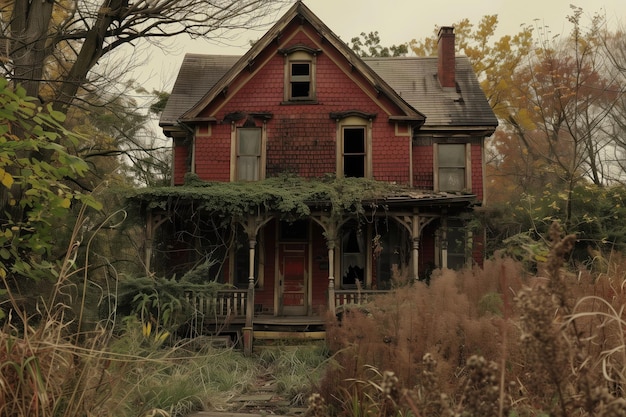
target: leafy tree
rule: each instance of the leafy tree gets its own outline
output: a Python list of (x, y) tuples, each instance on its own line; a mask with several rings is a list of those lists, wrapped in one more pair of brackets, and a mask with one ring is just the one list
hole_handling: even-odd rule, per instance
[[(524, 66), (517, 68), (512, 77), (509, 89), (511, 107), (503, 121), (503, 130), (510, 134), (499, 138), (504, 141), (495, 143), (500, 151), (506, 139), (517, 144), (523, 155), (528, 157), (527, 173), (533, 178), (533, 190), (541, 190), (550, 185), (568, 195), (560, 217), (565, 227), (574, 226), (572, 205), (576, 199), (573, 194), (578, 186), (590, 182), (598, 186), (609, 185), (617, 167), (607, 156), (607, 151), (615, 146), (603, 131), (603, 127), (608, 122), (610, 113), (620, 99), (618, 81), (607, 70), (600, 46), (604, 21), (597, 16), (592, 19), (590, 29), (583, 33), (581, 22), (582, 9), (573, 8), (573, 15), (568, 18), (574, 27), (567, 38), (560, 40), (542, 38)], [(518, 153), (501, 153), (503, 158), (519, 159)]]
[[(597, 15), (589, 19), (588, 29), (584, 29), (582, 9), (572, 6), (572, 14), (567, 18), (573, 30), (566, 36), (552, 36), (546, 28), (523, 26), (518, 34), (492, 41), (497, 24), (497, 16), (484, 16), (476, 27), (465, 19), (455, 25), (457, 52), (467, 55), (500, 122), (500, 126), (487, 144), (487, 200), (495, 214), (500, 213), (497, 224), (491, 223), (493, 234), (503, 239), (512, 234), (532, 230), (534, 237), (545, 232), (551, 220), (559, 219), (569, 232), (579, 232), (587, 242), (594, 241), (602, 248), (608, 234), (600, 232), (601, 227), (589, 227), (591, 215), (581, 222), (584, 212), (592, 213), (584, 203), (588, 188), (609, 186), (624, 178), (623, 155), (623, 110), (625, 101), (623, 91), (625, 52), (623, 37), (608, 32), (603, 18)], [(410, 42), (412, 51), (418, 55), (436, 54), (437, 39), (435, 35), (425, 40)], [(608, 198), (603, 192), (596, 192), (598, 198)], [(614, 247), (621, 248), (616, 237)]]
[[(24, 88), (11, 88), (7, 80), (0, 78), (0, 188), (4, 189), (9, 197), (6, 205), (22, 207), (28, 213), (28, 217), (14, 217), (10, 211), (5, 211), (0, 219), (0, 277), (6, 284), (17, 285), (22, 278), (38, 280), (45, 278), (54, 278), (54, 259), (62, 255), (55, 252), (55, 248), (68, 248), (63, 240), (64, 232), (60, 226), (74, 205), (91, 207), (99, 210), (101, 205), (88, 194), (73, 190), (67, 182), (83, 176), (88, 172), (88, 165), (82, 160), (68, 153), (66, 149), (58, 143), (62, 138), (76, 145), (80, 142), (79, 136), (63, 128), (64, 114), (53, 109), (51, 105), (44, 107), (38, 105), (36, 99), (27, 96)], [(42, 150), (48, 151), (51, 156), (46, 162), (35, 157), (25, 158), (22, 153), (28, 152), (35, 156)], [(28, 190), (17, 198), (12, 191), (16, 185)], [(15, 130), (20, 131), (20, 138), (15, 135)]]
[[(51, 103), (53, 111), (70, 112), (70, 106), (79, 106), (92, 115), (101, 112), (109, 116), (123, 114), (116, 111), (123, 103), (128, 110), (130, 101), (110, 92), (118, 90), (112, 86), (138, 62), (132, 52), (142, 44), (158, 42), (180, 35), (195, 37), (209, 37), (216, 40), (226, 38), (231, 30), (241, 28), (256, 28), (264, 24), (264, 17), (283, 4), (283, 0), (228, 0), (208, 3), (203, 0), (160, 0), (137, 2), (126, 0), (70, 0), (44, 1), (16, 0), (0, 2), (0, 44), (6, 45), (7, 55), (0, 58), (0, 72), (15, 85), (20, 84), (28, 97), (35, 97), (43, 104)], [(133, 139), (132, 143), (116, 148), (120, 141), (100, 141), (94, 152), (85, 157), (103, 162), (105, 155), (137, 158), (138, 141), (126, 132), (118, 131), (114, 135)], [(0, 208), (6, 210), (9, 196), (0, 188)], [(42, 149), (38, 158), (49, 163), (53, 155), (48, 149)], [(28, 191), (17, 184), (13, 188), (14, 198)], [(143, 142), (140, 151), (153, 151), (153, 144)], [(31, 157), (33, 150), (22, 150), (23, 157)], [(115, 160), (104, 164), (112, 167), (121, 161)], [(95, 127), (99, 121), (95, 118), (88, 121)], [(98, 131), (97, 137), (110, 136)], [(138, 114), (132, 111), (130, 122)], [(21, 132), (14, 132), (18, 138), (22, 136)], [(130, 134), (139, 132), (134, 127)], [(14, 218), (20, 216), (15, 209)]]
[(352, 37), (350, 46), (352, 50), (362, 57), (392, 57), (405, 56), (408, 52), (408, 44), (393, 45), (389, 47), (383, 47), (380, 43), (380, 37), (377, 31), (366, 33), (362, 32), (359, 37)]
[[(453, 25), (455, 29), (455, 42), (456, 52), (467, 56), (493, 109), (498, 117), (503, 117), (510, 105), (506, 94), (510, 86), (510, 77), (532, 50), (533, 28), (525, 25), (516, 35), (504, 35), (498, 40), (493, 39), (498, 25), (498, 15), (486, 15), (481, 19), (476, 27), (467, 19), (463, 19)], [(418, 56), (437, 56), (437, 46), (439, 27), (436, 26), (432, 36), (423, 40), (413, 40), (409, 42), (410, 50)]]

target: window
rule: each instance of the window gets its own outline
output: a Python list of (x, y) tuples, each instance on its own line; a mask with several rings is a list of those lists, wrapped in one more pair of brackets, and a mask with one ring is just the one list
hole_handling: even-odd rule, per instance
[(296, 62), (290, 62), (290, 89), (289, 100), (311, 100), (311, 62), (294, 61)]
[(372, 170), (371, 165), (371, 121), (358, 116), (351, 116), (338, 120), (337, 143), (337, 177), (371, 177)]
[(343, 163), (344, 177), (365, 177), (366, 169), (366, 156), (365, 133), (365, 127), (343, 127)]
[(287, 49), (278, 50), (285, 56), (284, 79), (284, 103), (288, 104), (291, 103), (314, 102), (316, 98), (315, 76), (316, 72), (316, 57), (322, 51), (310, 48), (304, 45), (297, 45)]
[(469, 186), (467, 164), (467, 144), (437, 144), (436, 149), (436, 165), (437, 163), (436, 189), (440, 191), (454, 192), (465, 191), (469, 191), (471, 187)]
[(262, 132), (261, 128), (237, 128), (236, 171), (236, 179), (242, 181), (256, 181), (262, 178), (261, 164), (262, 148)]

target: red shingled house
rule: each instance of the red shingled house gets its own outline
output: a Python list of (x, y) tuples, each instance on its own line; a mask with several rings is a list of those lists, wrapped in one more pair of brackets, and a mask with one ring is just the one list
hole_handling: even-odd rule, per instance
[[(438, 57), (360, 58), (301, 2), (297, 2), (244, 56), (187, 54), (159, 124), (173, 143), (173, 187), (137, 193), (136, 198), (145, 203), (149, 221), (146, 260), (148, 267), (181, 274), (195, 265), (206, 265), (206, 279), (232, 284), (232, 293), (220, 301), (217, 315), (247, 315), (248, 330), (269, 317), (290, 317), (312, 323), (324, 313), (377, 290), (389, 289), (397, 271), (412, 279), (425, 279), (433, 268), (457, 268), (482, 261), (483, 234), (468, 229), (467, 224), (484, 197), (484, 139), (492, 134), (498, 124), (467, 58), (455, 55), (453, 28), (441, 28)], [(219, 247), (206, 242), (217, 240), (223, 243)], [(218, 225), (212, 231), (199, 225)]]

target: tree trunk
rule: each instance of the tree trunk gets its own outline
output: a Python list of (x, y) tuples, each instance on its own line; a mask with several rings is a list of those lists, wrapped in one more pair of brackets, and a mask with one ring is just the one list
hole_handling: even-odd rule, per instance
[(25, 88), (28, 95), (34, 97), (39, 97), (40, 85), (42, 81), (44, 64), (47, 54), (46, 49), (49, 27), (53, 11), (54, 1), (45, 0), (41, 1), (16, 0), (11, 19), (11, 30), (12, 42), (10, 52), (14, 67), (14, 80)]
[(88, 74), (104, 53), (103, 45), (109, 29), (115, 20), (121, 20), (123, 12), (128, 6), (128, 0), (103, 0), (102, 4), (98, 12), (97, 18), (90, 30), (87, 33), (84, 42), (81, 46), (79, 53), (67, 76), (63, 81), (59, 94), (54, 103), (55, 110), (62, 110), (71, 104), (77, 93), (80, 87), (84, 85)]

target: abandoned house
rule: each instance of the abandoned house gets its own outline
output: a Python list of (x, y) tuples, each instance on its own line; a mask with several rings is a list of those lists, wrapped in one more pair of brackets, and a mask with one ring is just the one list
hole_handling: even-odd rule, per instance
[(278, 318), (290, 318), (293, 323), (319, 323), (324, 314), (394, 285), (394, 280), (426, 279), (433, 268), (457, 268), (483, 262), (484, 233), (468, 226), (477, 208), (483, 206), (485, 166), (484, 144), (498, 124), (467, 57), (455, 56), (455, 37), (453, 27), (441, 27), (437, 57), (360, 58), (299, 0), (244, 56), (186, 54), (160, 121), (164, 134), (173, 141), (173, 182), (171, 187), (140, 190), (133, 198), (141, 203), (147, 218), (146, 267), (160, 273), (181, 276), (190, 271), (200, 271), (201, 279), (229, 284), (211, 304), (217, 317), (241, 318), (245, 338), (264, 337), (259, 325)]

